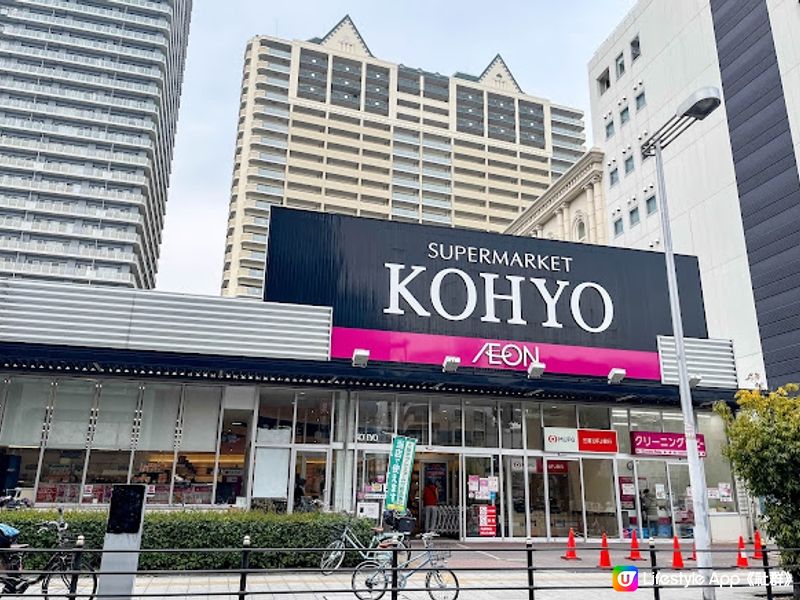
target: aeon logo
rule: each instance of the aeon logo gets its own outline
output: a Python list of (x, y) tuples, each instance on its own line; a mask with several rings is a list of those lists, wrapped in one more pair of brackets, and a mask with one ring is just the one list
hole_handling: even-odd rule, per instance
[(473, 364), (479, 363), (481, 358), (485, 356), (487, 364), (492, 366), (523, 367), (527, 367), (534, 362), (539, 362), (539, 349), (536, 345), (532, 347), (521, 344), (492, 342), (487, 342), (481, 348), (472, 360)]

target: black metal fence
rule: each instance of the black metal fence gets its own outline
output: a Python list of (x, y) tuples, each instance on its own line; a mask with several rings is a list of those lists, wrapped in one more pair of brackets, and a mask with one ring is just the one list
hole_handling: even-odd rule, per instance
[[(535, 599), (537, 592), (563, 590), (566, 597), (573, 597), (577, 590), (612, 590), (613, 569), (592, 564), (594, 557), (606, 550), (618, 554), (628, 549), (620, 544), (606, 546), (580, 545), (578, 549), (583, 558), (563, 560), (563, 548), (552, 544), (538, 548), (532, 543), (512, 545), (483, 545), (479, 548), (442, 543), (436, 545), (435, 551), (447, 550), (448, 560), (415, 567), (414, 560), (424, 562), (425, 548), (415, 545), (411, 548), (411, 564), (404, 549), (380, 549), (371, 558), (385, 579), (385, 586), (359, 586), (353, 575), (359, 570), (356, 549), (345, 549), (350, 556), (349, 565), (326, 575), (320, 567), (251, 568), (254, 555), (277, 553), (294, 556), (322, 556), (325, 548), (252, 548), (247, 536), (241, 548), (187, 549), (140, 549), (139, 554), (183, 555), (224, 553), (238, 558), (238, 568), (177, 570), (165, 569), (141, 569), (134, 571), (98, 570), (102, 554), (127, 553), (131, 551), (84, 548), (82, 535), (74, 548), (50, 549), (14, 548), (0, 550), (0, 597), (87, 599), (92, 598), (226, 598), (242, 600), (267, 596), (277, 598), (284, 596), (318, 598), (335, 594), (348, 594), (371, 600), (396, 600), (408, 592), (429, 592), (430, 585), (407, 585), (411, 574), (425, 575), (448, 570), (468, 583), (456, 583), (456, 588), (438, 588), (431, 598), (448, 600), (447, 590), (458, 589), (458, 598), (469, 599), (472, 593), (503, 592), (504, 598)], [(776, 587), (792, 586), (792, 577), (780, 565), (778, 548), (762, 545), (759, 560), (748, 557), (749, 566), (737, 566), (734, 560), (742, 557), (739, 548), (717, 547), (707, 551), (715, 564), (704, 568), (693, 564), (677, 569), (673, 562), (676, 549), (655, 544), (651, 541), (642, 551), (641, 566), (637, 568), (638, 590), (651, 590), (654, 600), (670, 599), (670, 590), (710, 587), (725, 589), (750, 587), (769, 600), (774, 600)], [(132, 595), (101, 594), (96, 587), (100, 578), (135, 575), (137, 588)], [(150, 591), (147, 583), (158, 582), (164, 577), (187, 582), (185, 591)], [(27, 569), (24, 564), (34, 555), (47, 556), (45, 569)], [(288, 574), (299, 575), (304, 581), (296, 587), (280, 585), (280, 578)], [(616, 566), (633, 567), (636, 563), (622, 559)], [(492, 557), (477, 565), (477, 557), (487, 554)], [(581, 585), (579, 576), (592, 575)], [(622, 585), (632, 586), (630, 576)], [(492, 575), (503, 573), (502, 582)], [(558, 574), (572, 575), (559, 580)], [(208, 589), (216, 585), (227, 589)], [(800, 554), (800, 549), (787, 550)], [(210, 582), (203, 589), (202, 581)]]

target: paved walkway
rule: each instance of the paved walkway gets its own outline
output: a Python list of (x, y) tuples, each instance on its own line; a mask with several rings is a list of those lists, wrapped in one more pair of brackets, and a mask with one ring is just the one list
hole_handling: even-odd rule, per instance
[[(455, 568), (461, 588), (458, 600), (528, 600), (526, 556), (517, 544), (467, 544), (450, 542), (454, 552), (447, 566)], [(654, 598), (652, 589), (640, 589), (622, 596), (612, 589), (610, 572), (596, 570), (598, 551), (579, 544), (578, 551), (581, 561), (569, 562), (560, 559), (563, 549), (551, 544), (538, 546), (534, 555), (536, 568), (535, 586), (551, 589), (536, 589), (536, 600), (562, 600), (576, 598), (583, 600), (620, 600)], [(282, 571), (278, 573), (248, 575), (248, 598), (276, 600), (353, 600), (350, 573), (343, 570), (327, 577), (315, 572)], [(136, 584), (134, 599), (157, 598), (238, 600), (239, 577), (185, 573), (167, 576), (138, 576)], [(735, 582), (747, 587), (748, 583), (762, 584), (763, 572), (753, 567), (751, 571), (722, 569), (715, 573), (723, 587), (717, 589), (717, 599), (722, 600), (754, 599), (765, 596), (765, 587), (730, 588), (726, 584)], [(675, 587), (661, 590), (662, 600), (695, 600), (701, 597), (700, 589), (686, 589), (679, 586), (692, 582), (692, 563), (687, 561), (687, 571), (664, 571), (664, 577), (671, 577)], [(613, 544), (611, 550), (612, 565), (635, 564), (640, 568), (639, 585), (652, 585), (652, 579), (647, 562), (632, 563), (624, 558), (628, 551), (625, 546)], [(425, 573), (417, 573), (409, 579), (408, 586), (412, 591), (402, 591), (399, 596), (404, 600), (429, 599), (427, 592), (413, 589), (424, 587)], [(726, 551), (715, 555), (715, 565), (730, 567), (735, 561), (735, 552)], [(659, 553), (659, 562), (669, 563), (671, 552)], [(23, 598), (32, 598), (41, 590), (30, 590)], [(781, 573), (773, 572), (773, 582), (784, 579)], [(775, 587), (776, 592), (790, 592), (790, 587)], [(453, 600), (448, 595), (433, 600)], [(382, 600), (391, 600), (388, 591)], [(463, 568), (478, 570), (458, 571)]]

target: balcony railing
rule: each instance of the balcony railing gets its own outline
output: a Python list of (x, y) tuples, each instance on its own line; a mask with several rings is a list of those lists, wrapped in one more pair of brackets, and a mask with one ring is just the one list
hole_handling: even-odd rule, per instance
[(113, 142), (142, 147), (150, 149), (153, 144), (150, 139), (142, 136), (133, 136), (102, 131), (92, 129), (90, 130), (64, 125), (56, 125), (49, 123), (39, 123), (28, 120), (10, 117), (0, 117), (0, 125), (8, 127), (15, 127), (27, 131), (31, 131), (52, 133), (84, 139), (98, 140), (104, 142)]
[(138, 101), (97, 92), (83, 92), (76, 90), (60, 88), (56, 86), (27, 83), (0, 76), (0, 87), (9, 91), (24, 91), (44, 95), (85, 101), (117, 107), (121, 106), (127, 108), (155, 113), (159, 109), (154, 102), (146, 101)]
[(129, 29), (85, 21), (67, 17), (39, 13), (25, 9), (12, 7), (8, 9), (8, 16), (18, 19), (23, 19), (68, 28), (124, 38), (134, 39), (138, 41), (165, 47), (169, 44), (165, 35), (149, 34)]
[(58, 79), (66, 81), (80, 81), (85, 83), (137, 92), (154, 96), (158, 96), (159, 90), (157, 86), (136, 83), (113, 79), (105, 76), (98, 76), (64, 70), (24, 64), (14, 60), (0, 59), (0, 69), (12, 72), (21, 72), (52, 79)]
[(0, 271), (59, 277), (76, 278), (90, 280), (108, 280), (123, 283), (135, 284), (132, 273), (125, 273), (108, 269), (94, 269), (86, 267), (78, 268), (73, 266), (63, 265), (30, 263), (22, 260), (16, 260), (0, 259)]
[(89, 186), (79, 186), (63, 183), (59, 183), (14, 176), (0, 176), (0, 187), (9, 187), (22, 189), (65, 194), (83, 197), (89, 197), (114, 200), (138, 204), (143, 204), (145, 200), (145, 195)]
[(146, 185), (146, 178), (140, 174), (109, 170), (105, 170), (63, 163), (47, 162), (0, 154), (0, 161), (5, 166), (15, 167), (37, 171), (48, 172), (98, 179), (103, 181), (112, 180), (135, 184), (142, 186)]
[(159, 62), (165, 62), (165, 56), (162, 52), (144, 50), (123, 45), (75, 37), (67, 33), (54, 34), (33, 29), (20, 25), (8, 25), (3, 28), (3, 33), (13, 36), (24, 37), (78, 47), (93, 49), (111, 53), (116, 53)]
[(147, 120), (108, 114), (90, 110), (54, 106), (38, 102), (25, 101), (11, 98), (0, 98), (0, 108), (8, 108), (17, 109), (54, 116), (91, 120), (104, 124), (111, 123), (116, 125), (155, 132), (155, 127), (153, 123)]
[(25, 220), (13, 217), (0, 217), (0, 228), (10, 229), (20, 231), (30, 231), (81, 237), (86, 237), (94, 239), (109, 239), (132, 242), (138, 242), (137, 233), (104, 228), (80, 226), (72, 223)]
[(128, 223), (139, 224), (143, 223), (143, 217), (137, 212), (119, 210), (111, 208), (98, 208), (76, 204), (68, 204), (38, 200), (22, 199), (0, 195), (0, 208), (54, 214), (70, 217), (86, 217), (127, 222)]
[(97, 58), (81, 56), (76, 54), (62, 51), (55, 51), (21, 45), (9, 42), (1, 42), (0, 48), (10, 53), (26, 56), (35, 56), (45, 60), (60, 61), (66, 61), (97, 68), (123, 72), (160, 79), (162, 74), (160, 70), (152, 67), (144, 67)]
[(41, 153), (63, 154), (72, 157), (78, 156), (98, 160), (130, 164), (141, 167), (149, 166), (149, 161), (146, 156), (102, 150), (88, 147), (65, 144), (8, 136), (0, 136), (0, 148), (8, 147), (34, 150)]
[(23, 240), (4, 238), (0, 237), (0, 250), (11, 251), (31, 252), (54, 256), (72, 256), (131, 263), (137, 263), (137, 256), (132, 252), (128, 252), (106, 248), (82, 246), (73, 246), (69, 244), (62, 244), (51, 242), (45, 242), (33, 240)]
[[(123, 12), (118, 10), (102, 8), (95, 6), (70, 2), (65, 2), (62, 0), (18, 0), (26, 4), (50, 6), (64, 10), (86, 14), (100, 16), (104, 18), (115, 19), (138, 24), (157, 29), (169, 30), (169, 23), (166, 19), (160, 18), (148, 17), (128, 12)], [(149, 6), (155, 6), (152, 2)]]

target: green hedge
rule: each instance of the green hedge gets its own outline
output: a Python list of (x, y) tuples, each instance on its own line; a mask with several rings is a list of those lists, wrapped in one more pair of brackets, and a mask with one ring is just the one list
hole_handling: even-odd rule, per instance
[[(255, 511), (248, 512), (240, 511), (156, 511), (146, 513), (141, 547), (149, 549), (178, 548), (196, 549), (211, 548), (241, 548), (244, 536), (249, 534), (252, 548), (323, 548), (341, 533), (347, 518), (341, 515), (308, 513), (285, 515)], [(144, 553), (140, 555), (139, 565), (141, 569), (173, 570), (239, 568), (242, 554), (237, 551), (229, 553), (216, 552), (172, 553)], [(56, 543), (55, 533), (38, 533), (37, 523), (46, 520), (56, 520), (56, 511), (23, 510), (0, 513), (0, 520), (21, 530), (20, 541), (34, 548), (54, 548)], [(69, 534), (73, 538), (80, 534), (84, 535), (87, 549), (102, 548), (107, 516), (105, 511), (67, 511), (64, 516), (70, 527)], [(253, 552), (250, 563), (252, 568), (297, 567), (318, 567), (320, 553), (292, 552), (269, 553)], [(371, 521), (357, 520), (353, 526), (359, 538), (366, 543), (371, 537)], [(26, 559), (26, 567), (35, 568), (45, 558), (42, 554)], [(99, 555), (93, 554), (89, 557), (92, 563), (99, 563)], [(356, 561), (357, 555), (353, 554), (351, 561)]]

